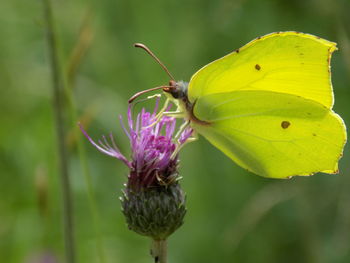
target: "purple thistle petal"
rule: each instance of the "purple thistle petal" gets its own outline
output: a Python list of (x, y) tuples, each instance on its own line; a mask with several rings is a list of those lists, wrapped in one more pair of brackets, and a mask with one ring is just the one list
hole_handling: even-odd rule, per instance
[(131, 105), (129, 105), (127, 115), (128, 123), (130, 131), (131, 130), (133, 129), (133, 123), (132, 118)]
[(131, 137), (124, 124), (122, 118), (121, 114), (119, 117), (119, 121), (122, 128), (129, 139), (130, 141)]
[(168, 139), (171, 139), (175, 130), (176, 124), (176, 122), (173, 118), (171, 121), (170, 120), (168, 124), (167, 122), (166, 129), (166, 135)]
[(113, 148), (111, 147), (106, 139), (105, 135), (103, 135), (102, 137), (104, 141), (104, 142), (108, 149), (109, 149)]
[(108, 151), (108, 147), (107, 146), (103, 144), (103, 143), (99, 138), (98, 142), (101, 147), (102, 145), (102, 148)]
[[(135, 188), (144, 187), (150, 187), (159, 184), (158, 178), (166, 179), (168, 176), (172, 176), (177, 169), (178, 159), (177, 151), (179, 146), (183, 144), (189, 139), (193, 132), (192, 128), (188, 127), (181, 133), (177, 143), (174, 138), (176, 127), (176, 119), (162, 114), (160, 118), (156, 118), (159, 104), (159, 99), (158, 97), (154, 111), (152, 113), (148, 112), (143, 108), (137, 115), (134, 121), (132, 117), (132, 110), (131, 106), (128, 107), (127, 116), (127, 121), (128, 127), (125, 126), (120, 115), (119, 117), (122, 128), (129, 139), (132, 153), (132, 160), (128, 161), (121, 153), (115, 142), (112, 134), (109, 135), (110, 140), (107, 140), (106, 136), (102, 136), (102, 140), (99, 140), (99, 144), (94, 142), (79, 123), (79, 126), (83, 133), (90, 142), (94, 146), (100, 151), (105, 154), (116, 158), (124, 162), (130, 169), (129, 180), (128, 184), (132, 184)], [(169, 105), (166, 110), (170, 110), (173, 105)]]
[(169, 103), (168, 108), (167, 106), (166, 111), (170, 111), (173, 105), (171, 104), (173, 103)]
[(112, 144), (113, 148), (117, 150), (119, 152), (120, 152), (119, 148), (116, 146), (113, 135), (111, 134), (113, 133), (110, 133), (110, 137)]
[[(118, 149), (115, 149), (109, 146), (107, 148), (108, 144), (106, 140), (105, 141), (107, 144), (107, 146), (101, 143), (101, 141), (99, 141), (100, 143), (103, 147), (102, 147), (93, 141), (92, 139), (83, 128), (81, 124), (79, 122), (78, 124), (80, 128), (80, 129), (84, 135), (90, 142), (94, 147), (95, 147), (101, 152), (107, 155), (118, 159), (122, 161), (130, 168), (132, 167), (130, 163), (121, 153)], [(103, 137), (105, 138), (104, 135)]]
[(190, 136), (191, 138), (192, 132), (193, 134), (193, 129), (189, 127), (185, 129), (180, 136), (179, 140), (177, 141), (181, 144), (184, 144), (187, 140)]
[(158, 122), (154, 127), (153, 133), (155, 136), (159, 136), (158, 135), (160, 132), (162, 124), (162, 122)]
[(156, 100), (155, 107), (153, 112), (152, 117), (155, 117), (157, 113), (159, 105), (160, 99), (160, 98), (159, 96)]
[(139, 133), (140, 129), (140, 114), (138, 114), (136, 120), (136, 128), (135, 129), (136, 133)]

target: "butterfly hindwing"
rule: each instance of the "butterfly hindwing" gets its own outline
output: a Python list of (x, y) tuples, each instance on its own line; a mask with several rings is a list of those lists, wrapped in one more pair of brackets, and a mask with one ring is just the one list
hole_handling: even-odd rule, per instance
[(211, 94), (201, 97), (196, 101), (193, 112), (198, 119), (206, 121), (207, 125), (192, 123), (194, 129), (241, 166), (259, 175), (274, 178), (284, 178), (296, 175), (309, 175), (317, 172), (336, 173), (338, 160), (341, 156), (346, 139), (345, 127), (340, 117), (331, 110), (319, 103), (293, 95), (267, 91), (235, 91), (235, 92)]

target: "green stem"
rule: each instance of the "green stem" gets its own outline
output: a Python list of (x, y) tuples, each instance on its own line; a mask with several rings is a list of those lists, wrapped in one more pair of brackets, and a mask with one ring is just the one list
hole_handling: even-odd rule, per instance
[(64, 83), (59, 61), (58, 54), (57, 41), (55, 32), (53, 14), (50, 0), (43, 0), (44, 14), (46, 22), (46, 25), (48, 48), (52, 78), (54, 114), (58, 148), (60, 173), (62, 193), (63, 218), (65, 247), (66, 255), (66, 263), (75, 263), (74, 242), (74, 232), (72, 210), (72, 202), (68, 168), (67, 151), (65, 143), (64, 121), (63, 116), (63, 109), (62, 92), (64, 89)]
[(87, 160), (85, 148), (82, 139), (81, 131), (77, 128), (78, 118), (78, 112), (73, 92), (75, 83), (74, 81), (80, 64), (89, 46), (92, 36), (89, 26), (91, 16), (88, 12), (83, 21), (76, 45), (75, 46), (68, 62), (68, 65), (65, 76), (65, 94), (67, 98), (67, 103), (70, 114), (72, 125), (74, 127), (74, 134), (77, 139), (77, 150), (81, 167), (81, 171), (84, 177), (90, 209), (92, 215), (93, 225), (96, 237), (96, 247), (100, 263), (104, 263), (107, 261), (104, 253), (101, 227), (99, 214), (96, 202), (90, 171)]
[(167, 263), (167, 240), (153, 240), (151, 252), (152, 257), (154, 258), (154, 262), (157, 263)]

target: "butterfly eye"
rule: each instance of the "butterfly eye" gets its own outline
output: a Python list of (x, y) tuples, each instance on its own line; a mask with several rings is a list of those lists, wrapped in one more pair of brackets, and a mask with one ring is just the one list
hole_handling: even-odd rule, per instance
[(184, 97), (180, 95), (182, 95), (182, 93), (178, 86), (176, 85), (174, 88), (170, 89), (169, 90), (170, 94), (174, 97), (172, 98), (178, 99)]
[(171, 86), (175, 87), (177, 85), (176, 81), (172, 80), (169, 81), (169, 86)]

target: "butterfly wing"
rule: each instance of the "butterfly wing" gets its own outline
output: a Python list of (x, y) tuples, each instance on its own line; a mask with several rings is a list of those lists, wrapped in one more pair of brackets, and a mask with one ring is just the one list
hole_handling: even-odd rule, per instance
[(205, 95), (197, 99), (193, 111), (194, 115), (199, 119), (208, 122), (207, 126), (200, 123), (192, 122), (193, 128), (238, 164), (252, 172), (265, 177), (276, 178), (285, 178), (296, 175), (310, 175), (317, 172), (337, 173), (337, 163), (341, 156), (346, 139), (345, 125), (338, 115), (320, 103), (293, 95), (261, 90), (257, 91), (237, 91)]
[(333, 104), (333, 99), (332, 86), (330, 76), (330, 58), (333, 51), (337, 49), (335, 43), (308, 34), (293, 32), (281, 32), (267, 35), (256, 39), (234, 52), (207, 65), (194, 74), (190, 81), (188, 91), (189, 100), (192, 102), (205, 95), (243, 90), (251, 90), (272, 91), (296, 95), (308, 99), (316, 101), (330, 109)]

